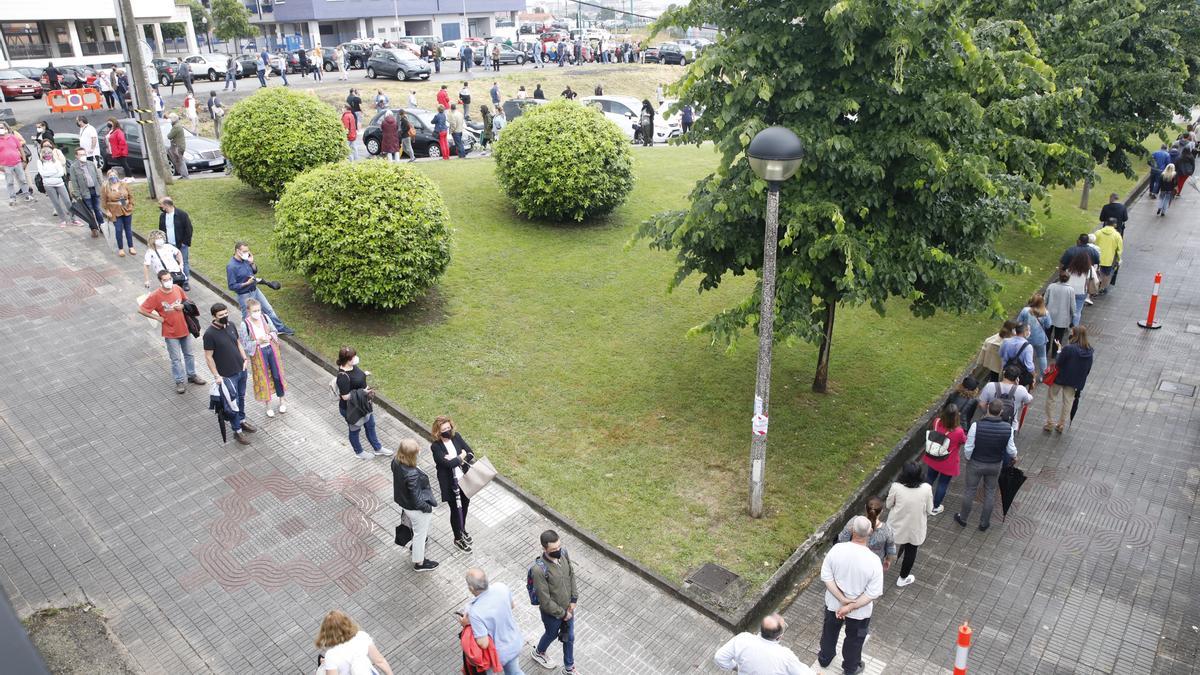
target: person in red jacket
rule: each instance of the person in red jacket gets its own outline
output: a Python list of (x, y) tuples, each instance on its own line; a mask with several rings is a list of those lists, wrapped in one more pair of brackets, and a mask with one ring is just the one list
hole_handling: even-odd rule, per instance
[(347, 140), (350, 152), (350, 160), (357, 160), (357, 152), (355, 144), (357, 137), (357, 124), (355, 116), (349, 104), (344, 104), (341, 120), (343, 125), (347, 132)]
[(116, 118), (111, 116), (107, 121), (107, 134), (106, 139), (113, 164), (121, 166), (123, 177), (130, 177), (131, 171), (128, 160), (128, 147), (125, 134)]
[(443, 84), (437, 94), (436, 97), (438, 104), (449, 110), (450, 102), (450, 98), (447, 90), (447, 86)]

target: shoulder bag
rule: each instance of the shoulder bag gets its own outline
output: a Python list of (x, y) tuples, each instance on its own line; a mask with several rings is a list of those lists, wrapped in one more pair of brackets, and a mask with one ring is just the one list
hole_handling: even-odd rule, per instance
[(1099, 284), (1094, 267), (1089, 267), (1088, 275), (1087, 275), (1085, 283), (1085, 290), (1088, 295), (1094, 295), (1099, 293)]
[(482, 457), (470, 464), (470, 470), (464, 473), (459, 480), (459, 489), (468, 499), (472, 498), (497, 475), (497, 471), (487, 457)]
[[(172, 271), (170, 273), (172, 279), (175, 284), (181, 286), (188, 282), (186, 275), (181, 272), (176, 272)], [(162, 258), (156, 246), (153, 249), (163, 269), (169, 270)]]
[(934, 429), (926, 431), (925, 454), (934, 459), (945, 459), (949, 454), (949, 449), (951, 441), (947, 435)]

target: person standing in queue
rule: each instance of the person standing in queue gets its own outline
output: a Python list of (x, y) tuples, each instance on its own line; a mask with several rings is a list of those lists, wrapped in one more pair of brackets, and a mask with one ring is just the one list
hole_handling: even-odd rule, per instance
[(411, 558), (414, 570), (418, 572), (430, 571), (438, 567), (439, 563), (425, 556), (426, 543), (432, 520), (432, 509), (437, 506), (437, 500), (433, 493), (428, 476), (417, 465), (419, 445), (415, 439), (407, 438), (401, 441), (390, 466), (393, 476), (394, 502), (400, 506), (412, 529)]
[(459, 479), (467, 472), (474, 457), (472, 449), (457, 431), (452, 419), (447, 416), (438, 416), (432, 426), (433, 436), (430, 448), (437, 468), (437, 475), (442, 499), (450, 506), (450, 519), (455, 545), (464, 552), (470, 552), (473, 539), (466, 529), (466, 521), (470, 500), (459, 488)]
[[(364, 396), (369, 397), (373, 394), (373, 390), (367, 387), (366, 379), (369, 373), (359, 368), (359, 359), (355, 349), (344, 345), (340, 350), (337, 361), (339, 372), (335, 378), (339, 399), (339, 413), (349, 422), (349, 408)], [(376, 427), (373, 413), (365, 416), (363, 423), (357, 429), (355, 424), (349, 426), (349, 440), (357, 458), (364, 459), (391, 454), (383, 449), (376, 433)], [(364, 428), (373, 451), (370, 453), (363, 450), (359, 436)]]
[(203, 335), (202, 340), (206, 363), (214, 378), (225, 387), (229, 397), (236, 402), (237, 411), (230, 420), (235, 440), (244, 445), (250, 444), (244, 432), (254, 433), (257, 429), (245, 420), (245, 394), (247, 382), (247, 368), (249, 360), (242, 346), (238, 330), (230, 321), (228, 307), (222, 303), (215, 303), (209, 308), (214, 321)]

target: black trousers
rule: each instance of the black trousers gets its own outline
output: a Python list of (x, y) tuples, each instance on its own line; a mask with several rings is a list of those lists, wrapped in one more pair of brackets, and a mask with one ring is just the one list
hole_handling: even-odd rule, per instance
[(900, 549), (897, 556), (903, 558), (900, 570), (900, 578), (906, 577), (910, 574), (917, 555), (918, 545), (906, 543), (900, 545)]
[(465, 523), (470, 502), (470, 499), (456, 489), (457, 504), (455, 499), (449, 500), (451, 527), (455, 541), (462, 538), (462, 534), (466, 532)]
[(1052, 327), (1049, 344), (1047, 345), (1048, 349), (1048, 359), (1053, 360), (1057, 355), (1059, 348), (1055, 343), (1061, 343), (1064, 347), (1068, 337), (1069, 327)]
[(837, 639), (844, 623), (846, 632), (842, 648), (843, 671), (847, 675), (851, 674), (860, 666), (862, 648), (868, 633), (870, 618), (862, 619), (838, 619), (835, 613), (826, 608), (824, 614), (824, 620), (818, 658), (818, 663), (825, 667), (832, 661), (836, 653)]

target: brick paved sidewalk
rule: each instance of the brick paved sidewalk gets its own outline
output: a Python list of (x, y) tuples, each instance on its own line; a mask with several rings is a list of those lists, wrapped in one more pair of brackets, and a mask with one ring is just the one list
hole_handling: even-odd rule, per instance
[[(221, 444), (205, 386), (175, 395), (166, 354), (156, 327), (135, 314), (135, 298), (142, 293), (140, 259), (119, 258), (82, 229), (51, 225), (44, 200), (5, 211), (0, 219), (0, 464), (0, 580), (22, 617), (42, 607), (89, 601), (103, 609), (142, 672), (312, 673), (316, 653), (311, 641), (326, 610), (342, 607), (374, 636), (397, 674), (458, 672), (455, 611), (468, 597), (462, 573), (477, 564), (516, 593), (519, 621), (529, 644), (541, 634), (540, 618), (524, 597), (524, 571), (538, 550), (537, 535), (550, 524), (501, 487), (491, 485), (473, 501), (470, 518), (476, 553), (468, 556), (452, 548), (445, 505), (436, 510), (429, 551), (443, 565), (431, 575), (412, 572), (407, 553), (390, 542), (400, 514), (391, 500), (391, 479), (386, 457), (364, 462), (353, 457), (327, 384), (329, 375), (286, 347), (289, 412), (269, 421), (249, 395), (249, 418), (261, 427), (250, 447)], [(583, 673), (671, 673), (709, 671), (712, 651), (728, 637), (720, 627), (576, 540), (566, 540), (581, 574), (577, 659)], [(388, 449), (411, 432), (385, 413), (379, 430)], [(205, 314), (215, 297), (196, 283), (191, 294)], [(525, 657), (522, 664), (527, 673), (545, 672)], [(198, 369), (209, 378), (197, 344)], [(470, 420), (459, 420), (469, 440)], [(421, 459), (432, 476), (428, 451)]]
[[(1196, 497), (1200, 491), (1200, 359), (1200, 194), (1188, 186), (1165, 219), (1155, 216), (1155, 206), (1144, 198), (1133, 205), (1117, 287), (1082, 313), (1095, 349), (1095, 361), (1073, 427), (1062, 435), (1043, 434), (1045, 389), (1038, 390), (1017, 442), (1021, 466), (1029, 477), (1005, 523), (996, 518), (987, 533), (957, 526), (951, 518), (962, 502), (963, 476), (954, 479), (942, 515), (931, 517), (929, 538), (921, 548), (913, 573), (918, 582), (903, 589), (895, 587), (896, 570), (886, 574), (885, 596), (876, 603), (867, 647), (868, 673), (939, 673), (951, 670), (957, 625), (969, 619), (976, 637), (969, 664), (971, 673), (1195, 673), (1200, 652), (1200, 581), (1197, 576), (1200, 518)], [(808, 624), (811, 628), (789, 631), (797, 651), (815, 662), (824, 589), (818, 579), (801, 594), (785, 613), (795, 627)], [(1164, 273), (1159, 309), (1160, 331), (1145, 331), (1134, 323), (1145, 316), (1154, 273)], [(1185, 384), (1198, 395), (1171, 394), (1161, 388), (1163, 381)], [(1048, 243), (1050, 256), (1074, 242)]]

